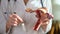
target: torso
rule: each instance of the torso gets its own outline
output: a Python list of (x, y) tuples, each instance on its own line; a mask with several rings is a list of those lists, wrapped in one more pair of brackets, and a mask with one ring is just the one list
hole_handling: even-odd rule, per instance
[[(21, 24), (16, 27), (13, 29), (13, 34), (45, 34), (41, 32), (44, 32), (41, 29), (39, 31), (36, 32), (36, 31), (35, 31), (32, 29), (36, 22), (37, 20), (37, 18), (35, 17), (36, 14), (35, 13), (27, 13), (25, 10), (26, 8), (32, 8), (34, 10), (34, 9), (37, 9), (37, 6), (34, 6), (36, 4), (32, 3), (34, 1), (30, 0), (26, 3), (26, 5), (25, 5), (23, 0), (17, 0), (17, 2), (16, 2), (16, 6), (13, 12), (16, 11), (16, 12), (24, 20), (25, 28), (26, 28), (26, 31), (24, 31)], [(37, 3), (39, 6), (38, 7), (41, 7), (41, 5), (38, 0), (38, 3)], [(4, 19), (4, 17), (0, 14), (2, 16), (1, 18)], [(3, 22), (3, 20), (2, 21), (4, 24), (5, 22)], [(13, 2), (10, 2), (13, 3)], [(11, 0), (12, 1), (12, 0)], [(32, 3), (32, 4), (31, 3)], [(12, 5), (12, 4), (11, 4)], [(5, 20), (4, 21), (5, 21)]]
[[(18, 34), (44, 34), (44, 33), (42, 33), (41, 29), (38, 32), (33, 30), (33, 27), (37, 20), (37, 18), (34, 16), (37, 15), (35, 13), (28, 13), (26, 11), (24, 12), (23, 20), (24, 20), (24, 24), (25, 24), (26, 31), (24, 31), (21, 24), (15, 28), (14, 28), (14, 31), (13, 34), (17, 34), (18, 33)], [(32, 9), (35, 9), (36, 8), (37, 9), (37, 7), (34, 7), (34, 5), (29, 3), (32, 2), (32, 0), (29, 0), (25, 6), (25, 8), (32, 8)], [(20, 13), (17, 13), (18, 15), (20, 15)], [(21, 12), (22, 13), (22, 11)], [(24, 2), (24, 1), (23, 1)], [(29, 6), (30, 6), (30, 7)], [(33, 7), (32, 6), (33, 6)], [(18, 10), (18, 9), (17, 9)], [(21, 9), (22, 10), (22, 9)], [(22, 14), (21, 15), (22, 15)]]

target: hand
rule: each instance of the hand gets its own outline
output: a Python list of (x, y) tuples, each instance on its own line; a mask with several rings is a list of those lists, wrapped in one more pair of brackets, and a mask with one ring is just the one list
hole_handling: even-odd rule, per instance
[(47, 18), (43, 19), (45, 20), (41, 20), (43, 21), (41, 25), (43, 30), (46, 31), (47, 26), (49, 23), (49, 19)]
[(19, 23), (23, 22), (22, 18), (20, 18), (17, 14), (14, 14), (10, 15), (8, 20), (6, 24), (6, 33), (10, 27), (11, 26), (17, 26)]

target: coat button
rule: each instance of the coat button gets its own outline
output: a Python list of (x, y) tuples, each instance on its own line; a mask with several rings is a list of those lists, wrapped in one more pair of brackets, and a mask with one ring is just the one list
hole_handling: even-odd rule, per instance
[(7, 1), (10, 2), (10, 0)]
[(16, 12), (13, 13), (16, 14)]
[(16, 2), (18, 0), (13, 0)]
[(4, 14), (7, 14), (7, 12), (4, 12)]

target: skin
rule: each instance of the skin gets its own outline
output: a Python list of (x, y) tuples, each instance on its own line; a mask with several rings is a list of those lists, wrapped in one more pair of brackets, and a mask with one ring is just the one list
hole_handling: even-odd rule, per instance
[(10, 15), (8, 20), (6, 24), (6, 32), (9, 30), (10, 26), (16, 26), (24, 21), (22, 20), (24, 19), (20, 18), (17, 14), (13, 14), (11, 15)]

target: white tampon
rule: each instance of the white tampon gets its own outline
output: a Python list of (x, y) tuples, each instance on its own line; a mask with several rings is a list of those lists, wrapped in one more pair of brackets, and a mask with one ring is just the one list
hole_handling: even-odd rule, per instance
[(26, 24), (22, 23), (22, 27), (25, 32), (26, 30), (25, 25)]

